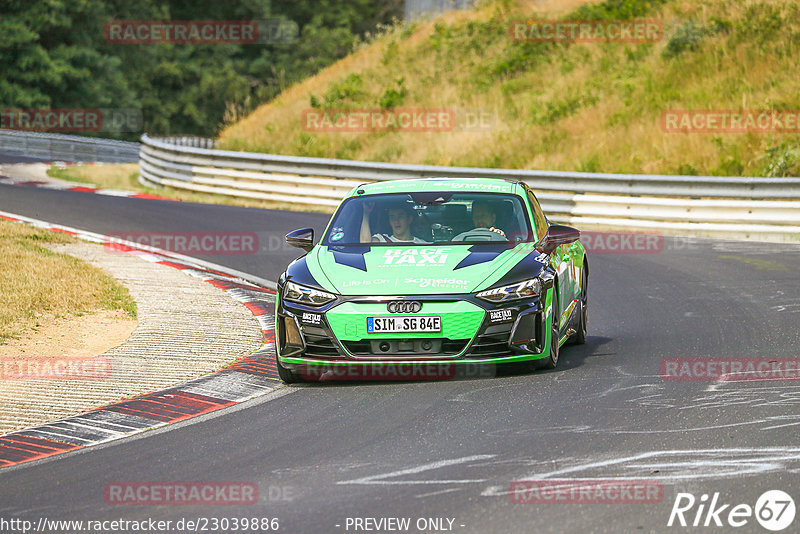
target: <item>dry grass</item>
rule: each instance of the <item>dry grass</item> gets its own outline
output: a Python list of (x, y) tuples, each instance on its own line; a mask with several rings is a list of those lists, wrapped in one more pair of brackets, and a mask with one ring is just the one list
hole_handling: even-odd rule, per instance
[(65, 234), (33, 228), (23, 224), (0, 220), (0, 271), (3, 275), (0, 279), (0, 346), (9, 338), (16, 338), (24, 331), (37, 328), (45, 316), (76, 316), (100, 310), (123, 310), (132, 317), (136, 318), (136, 305), (125, 288), (117, 281), (102, 270), (70, 256), (54, 253), (41, 245), (45, 243), (73, 242), (74, 238)]
[[(618, 172), (730, 175), (761, 175), (767, 172), (767, 150), (785, 143), (790, 148), (798, 146), (797, 134), (680, 134), (663, 132), (660, 122), (662, 112), (671, 109), (800, 109), (800, 9), (796, 4), (773, 0), (654, 1), (646, 17), (663, 20), (665, 39), (652, 45), (584, 43), (548, 46), (512, 43), (506, 33), (510, 19), (566, 17), (579, 5), (599, 3), (574, 0), (500, 0), (473, 11), (454, 12), (410, 28), (396, 28), (363, 49), (288, 90), (240, 122), (225, 129), (220, 136), (222, 148), (286, 154), (407, 163)], [(303, 131), (300, 121), (301, 112), (310, 107), (312, 94), (318, 101), (344, 87), (344, 95), (334, 107), (377, 108), (381, 96), (401, 79), (407, 93), (398, 107), (479, 109), (495, 115), (495, 127), (487, 131), (422, 133), (402, 132), (324, 133)], [(700, 29), (695, 42), (672, 56), (669, 48), (681, 44), (678, 34), (693, 25)]]
[(50, 176), (76, 182), (93, 185), (102, 188), (128, 190), (136, 190), (142, 187), (137, 181), (139, 164), (131, 163), (123, 164), (80, 164), (68, 166), (62, 166), (52, 165), (46, 173)]
[(163, 187), (146, 187), (138, 182), (138, 164), (75, 165), (64, 167), (51, 166), (47, 175), (65, 180), (88, 184), (101, 188), (116, 189), (141, 192), (189, 202), (209, 204), (218, 204), (274, 210), (305, 211), (332, 213), (334, 209), (327, 206), (317, 206), (313, 205), (303, 206), (274, 201), (242, 198)]

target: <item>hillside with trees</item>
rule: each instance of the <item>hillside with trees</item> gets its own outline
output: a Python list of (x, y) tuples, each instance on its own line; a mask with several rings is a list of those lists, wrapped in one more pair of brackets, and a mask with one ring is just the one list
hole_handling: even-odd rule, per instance
[[(130, 108), (141, 110), (146, 133), (175, 134), (215, 135), (225, 121), (232, 121), (273, 98), (290, 85), (309, 76), (351, 52), (355, 43), (402, 14), (402, 0), (238, 0), (231, 2), (201, 2), (182, 0), (3, 0), (0, 9), (0, 109), (47, 109)], [(274, 20), (295, 21), (300, 31), (297, 39), (291, 42), (248, 44), (110, 44), (103, 35), (106, 23), (120, 20), (149, 21)], [(136, 139), (141, 131), (121, 136)]]

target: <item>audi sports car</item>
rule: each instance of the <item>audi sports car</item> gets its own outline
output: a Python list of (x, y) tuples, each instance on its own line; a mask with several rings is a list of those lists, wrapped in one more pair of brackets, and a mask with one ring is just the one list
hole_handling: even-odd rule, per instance
[(304, 370), (319, 367), (330, 369), (381, 368), (406, 364), (423, 367), (443, 364), (489, 366), (509, 364), (532, 368), (556, 368), (562, 344), (586, 342), (588, 261), (578, 230), (548, 222), (532, 190), (523, 182), (486, 179), (418, 179), (364, 184), (352, 190), (339, 205), (319, 243), (315, 244), (313, 228), (303, 228), (287, 234), (287, 242), (308, 252), (291, 263), (279, 278), (276, 305), (277, 368), (284, 382), (310, 379)]

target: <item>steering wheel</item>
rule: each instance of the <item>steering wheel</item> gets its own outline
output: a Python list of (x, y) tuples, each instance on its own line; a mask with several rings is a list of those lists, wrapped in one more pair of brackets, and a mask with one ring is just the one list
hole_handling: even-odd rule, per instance
[(452, 241), (505, 241), (508, 239), (499, 233), (487, 228), (477, 228), (463, 232), (452, 238)]

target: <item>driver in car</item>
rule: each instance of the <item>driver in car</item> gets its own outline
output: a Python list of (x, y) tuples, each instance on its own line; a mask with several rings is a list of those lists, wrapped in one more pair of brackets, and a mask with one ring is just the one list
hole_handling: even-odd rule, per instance
[(496, 208), (491, 202), (484, 200), (475, 200), (472, 204), (472, 219), (476, 229), (487, 229), (497, 233), (506, 238), (506, 234), (500, 229), (495, 227), (497, 217)]
[(363, 214), (360, 233), (360, 240), (362, 243), (371, 242), (412, 242), (416, 244), (425, 244), (430, 243), (411, 234), (411, 226), (415, 217), (415, 213), (412, 207), (406, 204), (398, 204), (390, 206), (387, 210), (389, 222), (392, 229), (392, 234), (378, 233), (372, 235), (371, 232), (369, 218), (375, 206), (375, 202), (365, 202), (363, 209)]

